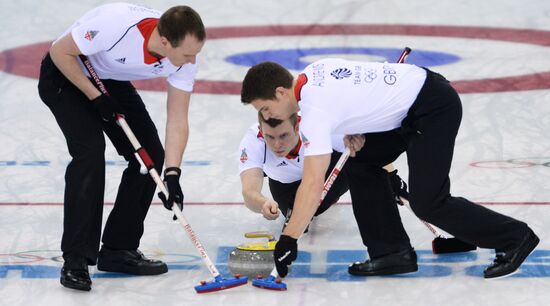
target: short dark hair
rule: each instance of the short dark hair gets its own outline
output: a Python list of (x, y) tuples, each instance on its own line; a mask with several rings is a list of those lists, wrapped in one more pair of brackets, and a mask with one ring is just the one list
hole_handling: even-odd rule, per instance
[(281, 86), (288, 89), (292, 88), (293, 79), (294, 79), (291, 73), (284, 67), (274, 62), (263, 62), (250, 68), (247, 73), (242, 83), (241, 98), (242, 103), (248, 104), (257, 99), (271, 99), (275, 98), (275, 89)]
[[(258, 112), (258, 120), (260, 124), (265, 123), (269, 126), (273, 128), (277, 127), (285, 121), (280, 119), (270, 118), (266, 120), (261, 113), (262, 112)], [(287, 120), (291, 120), (290, 121), (293, 127), (295, 126), (298, 121), (298, 117), (297, 113), (293, 113)]]
[(174, 6), (162, 14), (157, 25), (158, 30), (160, 35), (166, 38), (175, 49), (188, 34), (196, 37), (200, 42), (204, 41), (206, 37), (206, 33), (204, 25), (199, 14), (189, 6)]

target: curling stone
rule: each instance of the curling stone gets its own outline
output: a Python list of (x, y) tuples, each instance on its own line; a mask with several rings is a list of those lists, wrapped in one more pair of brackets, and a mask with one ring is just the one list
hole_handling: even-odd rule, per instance
[(229, 254), (228, 267), (231, 273), (249, 277), (250, 278), (256, 278), (257, 276), (268, 277), (273, 269), (274, 267), (273, 252), (277, 242), (271, 233), (265, 231), (253, 232), (245, 233), (245, 238), (267, 238), (269, 241), (259, 242), (255, 242), (240, 244)]

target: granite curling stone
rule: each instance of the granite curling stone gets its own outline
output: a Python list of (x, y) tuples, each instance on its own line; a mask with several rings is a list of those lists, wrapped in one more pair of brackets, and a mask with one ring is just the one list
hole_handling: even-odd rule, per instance
[(251, 238), (268, 238), (268, 241), (262, 242), (255, 242), (240, 244), (235, 249), (230, 252), (228, 263), (228, 267), (232, 274), (239, 274), (251, 278), (255, 278), (259, 276), (265, 277), (269, 276), (274, 267), (273, 251), (277, 242), (269, 232), (265, 232), (254, 232), (246, 233), (244, 237)]

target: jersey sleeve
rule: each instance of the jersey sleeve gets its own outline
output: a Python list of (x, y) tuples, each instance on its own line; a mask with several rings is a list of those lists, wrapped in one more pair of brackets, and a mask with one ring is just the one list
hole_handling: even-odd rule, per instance
[(198, 71), (198, 56), (195, 64), (186, 64), (182, 66), (179, 70), (169, 75), (167, 79), (170, 85), (181, 90), (188, 92), (192, 92), (193, 90), (196, 75)]
[(338, 134), (334, 134), (332, 135), (331, 136), (332, 148), (337, 151), (339, 152), (343, 152), (345, 149), (344, 140), (344, 136), (346, 135)]
[(332, 145), (331, 128), (328, 120), (325, 120), (320, 112), (312, 112), (307, 115), (303, 115), (300, 127), (300, 131), (304, 148), (304, 156), (320, 155), (332, 153)]
[(255, 132), (253, 128), (249, 128), (241, 141), (239, 148), (239, 173), (252, 168), (258, 168), (263, 170), (264, 163), (264, 159), (266, 147), (265, 146), (265, 142), (257, 137), (257, 127)]
[(107, 12), (106, 10), (96, 9), (89, 12), (78, 21), (72, 29), (71, 32), (72, 37), (80, 51), (85, 55), (90, 55), (107, 50), (113, 46), (122, 35), (125, 29), (119, 29), (119, 27), (125, 23), (112, 22), (118, 19), (117, 15), (113, 12)]

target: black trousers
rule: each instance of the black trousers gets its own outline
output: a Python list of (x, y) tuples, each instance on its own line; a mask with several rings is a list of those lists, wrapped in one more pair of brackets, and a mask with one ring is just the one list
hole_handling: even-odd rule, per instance
[[(269, 188), (274, 200), (279, 204), (279, 208), (285, 217), (288, 217), (288, 212), (293, 209), (294, 202), (298, 188), (302, 180), (290, 183), (283, 183), (269, 178)], [(338, 202), (339, 198), (349, 190), (348, 183), (345, 172), (342, 170), (332, 185), (324, 199), (321, 203), (315, 214), (317, 216), (324, 212), (332, 205)], [(328, 177), (341, 155), (339, 152), (333, 151), (330, 164), (326, 174), (326, 179)]]
[(402, 127), (388, 132), (367, 134), (365, 145), (355, 158), (351, 158), (348, 167), (350, 187), (355, 212), (363, 240), (367, 246), (385, 244), (381, 241), (397, 241), (399, 237), (403, 237), (404, 232), (396, 209), (383, 207), (384, 201), (377, 202), (375, 197), (370, 196), (377, 190), (374, 178), (387, 176), (380, 172), (381, 167), (395, 160), (401, 153), (406, 151), (409, 170), (409, 181), (410, 205), (418, 217), (433, 224), (458, 238), (483, 248), (492, 248), (498, 250), (508, 250), (517, 246), (529, 230), (526, 224), (471, 202), (464, 198), (451, 196), (449, 174), (454, 149), (455, 139), (461, 122), (462, 108), (459, 96), (446, 79), (437, 73), (427, 71), (427, 79), (403, 123)]
[[(118, 153), (128, 161), (128, 167), (124, 170), (113, 209), (109, 216), (104, 229), (102, 241), (105, 246), (115, 249), (137, 249), (144, 230), (143, 223), (151, 203), (156, 186), (150, 175), (140, 175), (139, 170), (140, 166), (134, 155), (134, 150), (121, 128), (115, 124), (103, 122), (86, 96), (60, 73), (47, 54), (42, 62), (38, 87), (41, 99), (49, 107), (66, 139), (68, 150), (72, 159), (66, 169), (65, 178), (64, 211), (63, 233), (61, 245), (64, 258), (75, 256), (85, 257), (89, 264), (96, 264), (101, 233), (105, 181), (105, 142), (104, 133), (108, 136)], [(110, 95), (118, 101), (124, 110), (126, 120), (143, 147), (147, 150), (153, 160), (156, 169), (160, 174), (164, 161), (164, 151), (155, 126), (150, 117), (140, 96), (130, 82), (125, 81), (103, 80)]]

